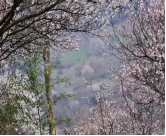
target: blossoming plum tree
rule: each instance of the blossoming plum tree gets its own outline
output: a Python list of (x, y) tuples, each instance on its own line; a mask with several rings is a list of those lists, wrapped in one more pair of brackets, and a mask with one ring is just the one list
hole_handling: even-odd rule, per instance
[[(135, 0), (131, 1), (122, 1), (123, 5), (121, 9), (124, 12), (112, 12), (111, 16), (109, 21), (110, 25), (107, 29), (103, 28), (104, 29), (102, 35), (104, 35), (102, 39), (107, 43), (107, 49), (101, 49), (105, 54), (114, 56), (120, 60), (121, 67), (120, 70), (116, 70), (111, 63), (108, 63), (108, 67), (113, 77), (116, 77), (116, 82), (119, 89), (119, 98), (115, 104), (117, 106), (124, 107), (119, 109), (119, 112), (113, 109), (109, 106), (110, 101), (109, 98), (106, 102), (103, 91), (97, 92), (95, 93), (96, 99), (101, 98), (99, 102), (97, 107), (93, 107), (93, 110), (90, 110), (90, 115), (85, 119), (81, 119), (74, 127), (75, 132), (79, 131), (78, 132), (82, 134), (111, 134), (113, 132), (120, 132), (118, 133), (113, 133), (114, 134), (164, 134), (164, 123), (163, 119), (165, 116), (164, 109), (165, 111), (165, 40), (165, 14), (164, 1), (162, 0), (155, 1), (155, 0)], [(110, 130), (110, 127), (107, 122), (111, 121), (113, 119), (105, 113), (114, 113), (114, 110), (116, 115), (114, 118), (114, 125), (118, 122), (119, 126), (112, 130), (113, 126)], [(119, 113), (120, 112), (124, 114), (119, 119)], [(73, 133), (72, 129), (67, 131)], [(102, 110), (100, 109), (100, 105), (102, 105)], [(120, 125), (121, 124), (128, 124), (126, 125)], [(117, 25), (117, 20), (119, 22)], [(100, 30), (99, 34), (102, 32)]]
[(159, 134), (164, 133), (164, 124), (163, 120), (164, 116), (165, 94), (165, 34), (165, 24), (164, 26), (165, 14), (164, 1), (161, 0), (157, 1), (140, 0), (142, 1), (134, 1), (130, 2), (129, 7), (135, 7), (125, 11), (126, 17), (125, 21), (116, 26), (112, 21), (110, 21), (112, 33), (108, 33), (112, 38), (116, 39), (116, 42), (112, 43), (107, 39), (106, 40), (109, 50), (111, 47), (112, 51), (105, 51), (105, 53), (109, 53), (120, 59), (122, 69), (118, 73), (109, 63), (109, 68), (113, 75), (117, 77), (119, 82), (119, 86), (125, 100), (127, 109), (130, 114), (132, 121), (133, 130), (133, 134)]

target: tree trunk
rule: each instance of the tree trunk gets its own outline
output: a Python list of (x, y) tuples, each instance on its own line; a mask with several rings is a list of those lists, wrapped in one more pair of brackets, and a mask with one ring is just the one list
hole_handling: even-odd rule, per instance
[(55, 122), (53, 112), (52, 97), (51, 82), (51, 73), (50, 58), (50, 49), (49, 45), (46, 45), (46, 46), (43, 53), (44, 64), (44, 68), (45, 84), (45, 88), (47, 100), (47, 111), (49, 122), (49, 134), (52, 135), (56, 135)]

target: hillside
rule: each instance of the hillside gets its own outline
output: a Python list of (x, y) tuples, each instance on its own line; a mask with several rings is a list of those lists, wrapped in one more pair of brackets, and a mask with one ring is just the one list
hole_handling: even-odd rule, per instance
[[(86, 101), (83, 97), (89, 97), (92, 101), (92, 105), (96, 105), (96, 101), (90, 90), (85, 87), (85, 84), (83, 78), (93, 83), (93, 88), (97, 89), (101, 88), (103, 84), (111, 78), (105, 63), (110, 61), (110, 56), (103, 56), (102, 52), (99, 49), (99, 47), (103, 47), (106, 45), (99, 39), (89, 37), (87, 38), (80, 34), (80, 36), (82, 43), (79, 49), (79, 51), (67, 52), (66, 53), (58, 54), (56, 60), (53, 56), (52, 63), (53, 63), (58, 60), (62, 63), (62, 66), (54, 71), (53, 70), (52, 77), (53, 78), (58, 75), (62, 76), (60, 77), (65, 77), (69, 79), (71, 83), (71, 85), (65, 84), (56, 85), (53, 89), (53, 93), (55, 94), (59, 94), (63, 92), (64, 92), (76, 95), (75, 96), (73, 101), (73, 98), (67, 99), (65, 99), (61, 101), (55, 106), (54, 111), (56, 117), (69, 117), (73, 118), (75, 116), (79, 116), (87, 114), (88, 109), (88, 105)], [(115, 67), (118, 67), (118, 62), (115, 60), (111, 60)], [(112, 88), (114, 87), (112, 84)]]

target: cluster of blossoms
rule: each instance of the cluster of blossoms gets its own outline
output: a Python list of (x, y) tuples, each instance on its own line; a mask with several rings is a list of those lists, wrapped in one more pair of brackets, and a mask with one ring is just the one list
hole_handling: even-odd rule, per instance
[[(133, 37), (130, 38), (131, 41), (127, 43), (125, 42), (124, 44), (127, 49), (124, 52), (124, 57), (125, 55), (127, 61), (124, 61), (124, 65), (128, 66), (123, 70), (125, 71), (123, 77), (127, 76), (126, 78), (130, 80), (130, 79), (134, 79), (136, 83), (135, 84), (135, 89), (133, 87), (132, 90), (135, 90), (139, 87), (136, 85), (141, 85), (139, 91), (146, 91), (147, 94), (144, 93), (146, 98), (147, 103), (150, 101), (154, 101), (154, 99), (156, 103), (162, 104), (165, 100), (165, 87), (164, 83), (165, 79), (165, 44), (164, 46), (165, 40), (165, 34), (164, 15), (165, 17), (164, 10), (163, 1), (150, 1), (148, 8), (145, 4), (147, 3), (141, 3), (140, 11), (136, 13), (135, 17), (138, 18), (134, 20), (130, 18), (131, 22), (130, 21), (131, 26), (128, 32), (128, 34), (125, 30), (121, 33), (125, 38), (129, 35)], [(130, 51), (132, 53), (127, 53)], [(132, 87), (134, 86), (133, 84)]]
[[(24, 57), (26, 52), (32, 52), (37, 51), (36, 45), (40, 45), (40, 47), (44, 46), (48, 44), (56, 51), (69, 50), (77, 50), (79, 46), (78, 41), (77, 35), (71, 32), (80, 32), (91, 33), (95, 34), (94, 31), (102, 26), (105, 22), (105, 13), (103, 13), (103, 7), (107, 7), (106, 6), (108, 2), (104, 0), (98, 0), (95, 2), (91, 2), (87, 0), (74, 1), (72, 0), (58, 0), (54, 1), (50, 0), (27, 0), (23, 1), (5, 0), (1, 0), (0, 13), (0, 60), (5, 59), (11, 55), (20, 56)], [(42, 45), (40, 44), (42, 41)]]
[(121, 67), (120, 71), (117, 72), (110, 64), (109, 69), (113, 74), (114, 78), (116, 76), (118, 80), (120, 90), (124, 97), (126, 102), (127, 108), (133, 119), (133, 127), (136, 134), (162, 134), (164, 131), (164, 123), (162, 120), (165, 116), (164, 112), (165, 106), (165, 46), (165, 24), (164, 26), (165, 14), (164, 1), (161, 0), (157, 1), (140, 0), (142, 1), (135, 1), (130, 5), (135, 7), (134, 8), (124, 21), (117, 26), (112, 24), (112, 33), (109, 33), (109, 36), (112, 36), (112, 40), (116, 38), (116, 42), (110, 42), (108, 38), (104, 39), (107, 44), (109, 49), (105, 51), (103, 50), (106, 54), (111, 54), (120, 59)]
[[(122, 62), (121, 78), (120, 80), (124, 82), (121, 85), (122, 90), (126, 96), (129, 103), (134, 103), (135, 107), (137, 110), (137, 116), (140, 116), (134, 119), (140, 122), (137, 126), (140, 126), (137, 128), (144, 128), (144, 133), (155, 134), (162, 134), (164, 131), (164, 122), (162, 121), (165, 115), (164, 111), (165, 107), (165, 46), (165, 27), (164, 22), (165, 18), (164, 7), (164, 1), (153, 1), (147, 2), (149, 1), (140, 1), (140, 7), (138, 11), (136, 11), (135, 16), (136, 19), (130, 18), (128, 21), (130, 26), (125, 27), (129, 30), (121, 29), (120, 34), (124, 36), (124, 42), (120, 45), (124, 48), (122, 52), (124, 59)], [(140, 125), (142, 122), (142, 126)]]
[(41, 112), (41, 108), (39, 105), (39, 98), (41, 95), (37, 90), (29, 89), (32, 87), (30, 82), (31, 82), (28, 76), (24, 73), (16, 68), (15, 64), (4, 61), (1, 61), (0, 82), (1, 82), (0, 87), (0, 129), (1, 127), (0, 132), (2, 134), (40, 134), (41, 114), (42, 116), (43, 112)]

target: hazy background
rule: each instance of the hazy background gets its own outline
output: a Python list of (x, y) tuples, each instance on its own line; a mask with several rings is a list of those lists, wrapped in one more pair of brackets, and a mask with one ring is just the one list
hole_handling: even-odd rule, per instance
[[(65, 83), (57, 85), (53, 88), (53, 93), (55, 94), (59, 94), (63, 92), (64, 92), (76, 95), (75, 96), (74, 98), (64, 99), (58, 102), (56, 106), (54, 106), (54, 113), (55, 117), (59, 118), (60, 116), (63, 117), (69, 117), (73, 119), (76, 117), (83, 116), (88, 113), (88, 110), (89, 106), (94, 106), (96, 105), (96, 101), (94, 97), (89, 89), (85, 87), (85, 83), (83, 79), (84, 78), (92, 83), (94, 88), (98, 89), (102, 88), (103, 84), (110, 79), (111, 79), (111, 75), (106, 66), (106, 62), (110, 62), (110, 58), (111, 59), (111, 64), (115, 65), (114, 66), (114, 67), (118, 67), (118, 63), (116, 60), (112, 60), (113, 59), (109, 56), (104, 56), (102, 52), (99, 49), (99, 47), (106, 47), (105, 43), (100, 39), (87, 36), (82, 35), (84, 34), (79, 33), (78, 35), (82, 42), (79, 51), (73, 51), (64, 53), (60, 53), (52, 55), (52, 63), (55, 63), (55, 61), (59, 61), (63, 64), (62, 65), (61, 67), (53, 71), (52, 76), (54, 79), (57, 75), (68, 78), (70, 80), (71, 86)], [(61, 128), (65, 126), (70, 126), (72, 125), (74, 121), (72, 121), (68, 123), (63, 123), (57, 127)], [(83, 97), (89, 97), (91, 100), (91, 105), (88, 105), (88, 104), (85, 99), (81, 98)], [(114, 88), (114, 85), (112, 85), (111, 88)]]

